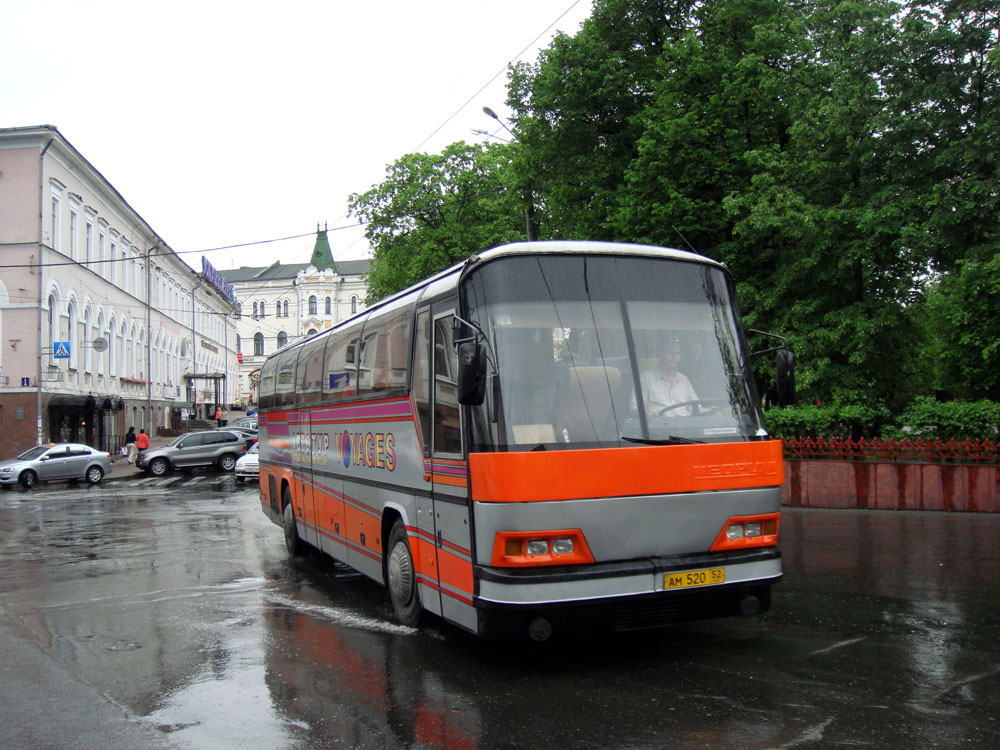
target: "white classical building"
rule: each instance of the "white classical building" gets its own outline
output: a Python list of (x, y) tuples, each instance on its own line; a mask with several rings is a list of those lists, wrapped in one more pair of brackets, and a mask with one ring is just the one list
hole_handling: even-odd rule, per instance
[(176, 427), (179, 419), (214, 411), (214, 404), (235, 402), (238, 384), (236, 306), (232, 293), (217, 273), (196, 273), (155, 232), (104, 177), (53, 126), (0, 128), (0, 401), (0, 457), (9, 457), (41, 441), (75, 440), (113, 451), (129, 426), (152, 430)]
[(250, 406), (256, 402), (256, 379), (264, 359), (287, 344), (306, 336), (314, 335), (364, 310), (367, 290), (365, 278), (370, 266), (368, 259), (334, 261), (325, 229), (318, 229), (315, 246), (309, 263), (281, 265), (280, 261), (265, 267), (245, 267), (222, 271), (221, 275), (233, 286), (238, 304), (237, 335), (237, 349), (240, 353), (238, 400), (239, 406)]

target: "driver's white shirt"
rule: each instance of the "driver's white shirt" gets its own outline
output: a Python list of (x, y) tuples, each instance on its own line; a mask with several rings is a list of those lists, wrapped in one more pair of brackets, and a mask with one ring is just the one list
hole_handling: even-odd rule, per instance
[[(675, 371), (673, 379), (669, 381), (658, 366), (643, 372), (640, 376), (640, 384), (642, 388), (644, 403), (648, 414), (654, 416), (659, 414), (664, 408), (681, 402), (697, 400), (698, 397), (687, 377), (678, 371)], [(694, 413), (692, 406), (684, 406), (668, 412), (666, 416), (690, 416)]]

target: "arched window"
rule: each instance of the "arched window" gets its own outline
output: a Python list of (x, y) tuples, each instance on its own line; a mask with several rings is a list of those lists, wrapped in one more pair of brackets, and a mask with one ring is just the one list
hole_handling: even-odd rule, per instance
[(77, 312), (75, 302), (71, 301), (68, 307), (68, 335), (70, 351), (70, 356), (68, 364), (71, 369), (77, 369), (79, 365), (79, 343)]
[(353, 315), (357, 314), (358, 310), (358, 304), (359, 298), (356, 296), (352, 296), (351, 301), (351, 314)]
[(254, 336), (254, 356), (263, 356), (264, 352), (264, 339), (263, 334), (258, 332)]
[(91, 310), (89, 306), (84, 311), (83, 332), (84, 372), (92, 372), (93, 368), (93, 360), (92, 346), (93, 337), (91, 327)]
[[(95, 349), (96, 363), (96, 370), (98, 375), (105, 375), (105, 352), (96, 352)], [(97, 327), (95, 333), (95, 337), (105, 337), (104, 319), (103, 312), (98, 312)]]
[(49, 346), (52, 351), (50, 354), (50, 362), (55, 364), (54, 353), (54, 346), (59, 337), (58, 326), (58, 314), (56, 308), (56, 296), (52, 293), (48, 298), (48, 316)]
[(242, 316), (242, 303), (238, 303), (237, 306), (236, 318), (241, 320)]
[(117, 370), (116, 374), (119, 376), (127, 376), (126, 341), (126, 322), (123, 320), (120, 325), (117, 337), (117, 344), (118, 348), (117, 359)]
[(308, 315), (317, 315), (317, 296), (313, 295), (309, 297), (308, 306)]
[(108, 342), (108, 347), (107, 351), (108, 357), (108, 375), (112, 376), (116, 375), (117, 359), (116, 360), (115, 336), (116, 322), (113, 314), (110, 318), (107, 334)]
[(258, 308), (258, 303), (254, 301), (253, 306), (253, 318), (256, 319), (259, 317)]
[(288, 334), (284, 331), (280, 331), (277, 335), (277, 346), (279, 349), (283, 347), (287, 344), (288, 340)]
[(331, 297), (327, 296), (325, 300), (325, 315), (332, 315), (332, 302)]
[(260, 317), (262, 318), (266, 317), (265, 306), (265, 302), (262, 300), (260, 303)]
[(283, 304), (283, 310), (284, 308), (283, 316), (287, 318), (289, 315), (289, 304), (288, 300), (285, 300)]

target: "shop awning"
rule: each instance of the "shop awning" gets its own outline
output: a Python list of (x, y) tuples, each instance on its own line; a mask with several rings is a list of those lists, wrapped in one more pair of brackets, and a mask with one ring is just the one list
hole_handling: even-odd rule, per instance
[(73, 409), (78, 409), (86, 411), (93, 411), (96, 407), (96, 400), (93, 395), (88, 394), (84, 395), (78, 394), (57, 394), (50, 397), (48, 403), (48, 408)]

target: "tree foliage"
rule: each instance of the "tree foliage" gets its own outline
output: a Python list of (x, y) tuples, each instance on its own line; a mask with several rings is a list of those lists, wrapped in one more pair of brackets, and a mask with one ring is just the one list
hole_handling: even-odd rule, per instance
[(385, 182), (353, 200), (352, 209), (368, 226), (375, 257), (372, 279), (376, 296), (481, 248), (523, 236), (523, 195), (531, 194), (540, 237), (634, 241), (693, 248), (732, 267), (747, 323), (787, 335), (797, 355), (799, 394), (809, 401), (865, 403), (899, 413), (915, 394), (936, 389), (970, 397), (996, 396), (1000, 357), (996, 340), (1000, 259), (1000, 101), (1000, 11), (996, 5), (950, 0), (595, 0), (592, 15), (575, 36), (559, 35), (535, 62), (512, 66), (508, 96), (517, 143), (502, 147), (453, 146), (440, 156), (408, 155), (391, 168)]
[(442, 154), (407, 154), (387, 168), (386, 178), (366, 193), (351, 195), (349, 203), (350, 213), (366, 224), (366, 236), (373, 251), (373, 260), (368, 279), (368, 302), (373, 301), (404, 288), (485, 248), (524, 238), (523, 200), (509, 186), (511, 148), (500, 144), (478, 146), (461, 142), (450, 145)]

